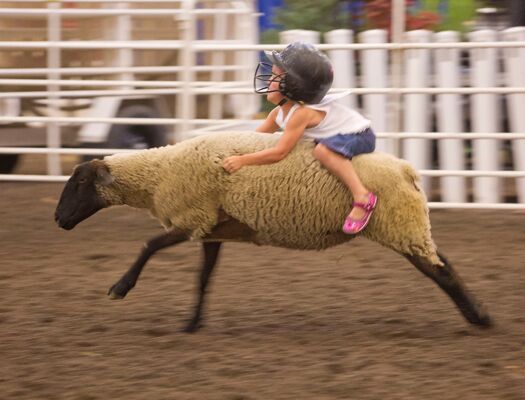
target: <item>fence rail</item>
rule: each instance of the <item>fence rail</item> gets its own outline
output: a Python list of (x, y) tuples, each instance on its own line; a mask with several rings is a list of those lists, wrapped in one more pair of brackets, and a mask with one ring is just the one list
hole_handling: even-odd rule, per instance
[[(64, 49), (114, 49), (159, 50), (179, 50), (185, 48), (188, 44), (182, 40), (147, 40), (119, 41), (115, 40), (107, 41), (72, 41), (0, 41), (0, 49), (47, 49), (51, 48)], [(462, 42), (456, 43), (450, 42), (390, 43), (344, 44), (319, 44), (315, 46), (324, 51), (337, 50), (407, 50), (430, 49), (488, 49), (521, 48), (525, 47), (525, 43), (509, 41), (510, 42)], [(197, 52), (212, 51), (249, 51), (282, 50), (287, 46), (280, 44), (246, 44), (244, 40), (232, 40), (227, 44), (220, 40), (203, 40), (190, 44), (192, 50)]]
[[(180, 88), (142, 89), (102, 90), (69, 90), (13, 92), (4, 92), (0, 93), (0, 98), (11, 98), (15, 97), (24, 98), (61, 97), (65, 98), (72, 97), (117, 96), (148, 95), (162, 95), (179, 94), (184, 92), (186, 87), (191, 87), (193, 95), (230, 94), (253, 94), (253, 89), (248, 87), (230, 88), (222, 88), (217, 86), (213, 86), (208, 80), (201, 83), (191, 83), (186, 86), (184, 84), (178, 85), (173, 83), (173, 86), (180, 86)], [(389, 88), (351, 89), (352, 93), (356, 95), (379, 94), (387, 95), (434, 94), (518, 94), (525, 93), (525, 87), (489, 87), (483, 88)], [(339, 89), (331, 91), (334, 93), (345, 91), (345, 89)]]
[[(525, 140), (525, 133), (518, 133), (498, 132), (494, 133), (450, 132), (445, 133), (433, 132), (376, 132), (377, 138), (382, 139), (388, 138), (393, 139), (447, 139), (470, 140), (480, 139), (483, 140), (491, 139), (506, 140)], [(81, 118), (74, 117), (70, 118), (64, 117), (17, 117), (20, 118), (29, 118), (24, 122), (47, 122), (48, 118), (57, 122), (67, 124), (82, 122), (109, 123), (125, 125), (132, 123), (138, 125), (178, 124), (183, 122), (183, 119), (165, 118)], [(195, 123), (201, 125), (207, 125), (219, 127), (228, 127), (236, 126), (248, 123), (252, 125), (263, 122), (263, 120), (221, 119), (193, 119)], [(10, 153), (14, 154), (35, 151), (44, 154), (48, 148), (40, 149), (14, 147), (0, 147), (0, 153)], [(0, 117), (0, 122), (13, 119), (8, 117)], [(71, 149), (63, 149), (69, 151)]]
[[(109, 4), (122, 3), (122, 0), (57, 0), (63, 3), (88, 4), (105, 3)], [(42, 3), (49, 4), (51, 0), (16, 0), (17, 3)], [(190, 0), (153, 0), (157, 3), (182, 3), (187, 2)], [(125, 0), (125, 3), (147, 3), (152, 0)], [(206, 0), (206, 2), (211, 3), (220, 3), (225, 0)]]
[[(128, 73), (178, 73), (185, 69), (179, 66), (149, 66), (147, 67), (83, 67), (51, 68), (0, 68), (0, 76), (5, 76), (14, 75), (19, 76), (26, 75), (46, 75), (50, 74), (67, 75), (88, 75), (105, 74)], [(235, 71), (246, 66), (241, 65), (207, 66), (205, 65), (201, 66), (197, 65), (190, 68), (195, 72), (204, 72), (217, 71), (222, 72), (231, 71)]]
[[(0, 8), (0, 16), (33, 18), (36, 17), (48, 17), (52, 15), (56, 15), (62, 17), (91, 17), (114, 16), (119, 16), (123, 15), (132, 16), (147, 17), (154, 16), (158, 17), (181, 16), (185, 17), (190, 13), (196, 15), (220, 15), (245, 14), (245, 11), (241, 9), (224, 9), (202, 8), (186, 10), (180, 8), (172, 9), (151, 9), (141, 8), (137, 9), (123, 8), (117, 8), (113, 9), (109, 8), (99, 9), (74, 9), (70, 8), (66, 9), (13, 8), (12, 8)], [(254, 13), (254, 16), (259, 14)]]

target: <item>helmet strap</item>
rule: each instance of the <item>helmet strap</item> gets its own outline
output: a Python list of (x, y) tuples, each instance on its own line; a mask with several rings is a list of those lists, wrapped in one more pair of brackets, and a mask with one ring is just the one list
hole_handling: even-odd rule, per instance
[(281, 107), (288, 102), (288, 99), (286, 97), (282, 97), (284, 98), (278, 103), (278, 106), (282, 106)]

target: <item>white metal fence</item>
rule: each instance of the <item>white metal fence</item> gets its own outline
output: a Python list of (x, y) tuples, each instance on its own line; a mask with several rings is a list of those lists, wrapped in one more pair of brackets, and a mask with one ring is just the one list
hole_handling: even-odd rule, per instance
[[(378, 150), (394, 153), (410, 161), (423, 174), (425, 190), (430, 194), (436, 181), (431, 177), (439, 177), (441, 201), (429, 204), (434, 208), (478, 208), (525, 209), (525, 32), (525, 28), (512, 28), (502, 32), (488, 31), (471, 32), (467, 42), (461, 42), (457, 32), (408, 31), (404, 43), (387, 43), (386, 31), (377, 30), (360, 33), (356, 44), (351, 30), (339, 30), (326, 33), (322, 45), (320, 33), (309, 31), (288, 31), (281, 34), (282, 44), (299, 39), (314, 43), (327, 52), (335, 67), (334, 91), (353, 89), (353, 94), (345, 100), (348, 105), (359, 108), (371, 119), (378, 136)], [(121, 35), (125, 40), (101, 40), (85, 41), (60, 39), (60, 18), (68, 16), (125, 16), (144, 15), (144, 9), (64, 9), (51, 5), (46, 9), (0, 9), (0, 15), (45, 16), (48, 20), (48, 41), (0, 41), (0, 50), (45, 50), (48, 54), (47, 66), (37, 68), (0, 68), (0, 87), (19, 89), (0, 93), (0, 98), (46, 98), (52, 100), (78, 97), (152, 95), (177, 97), (177, 107), (172, 118), (121, 118), (45, 116), (22, 115), (1, 115), (0, 122), (42, 123), (48, 125), (48, 148), (0, 147), (0, 154), (47, 154), (56, 167), (60, 154), (111, 154), (119, 149), (66, 149), (60, 147), (60, 127), (66, 124), (104, 123), (119, 124), (168, 124), (174, 127), (177, 140), (211, 131), (254, 127), (253, 118), (258, 109), (258, 99), (252, 92), (251, 82), (254, 66), (261, 50), (284, 48), (285, 44), (257, 45), (253, 5), (239, 0), (233, 8), (221, 11), (214, 9), (196, 9), (190, 0), (177, 9), (145, 10), (153, 16), (170, 14), (182, 20), (181, 40), (131, 40), (130, 35)], [(108, 49), (127, 52), (116, 66), (63, 67), (60, 62), (60, 52), (69, 50)], [(178, 66), (136, 66), (130, 53), (138, 50), (178, 51)], [(213, 28), (214, 40), (198, 40), (196, 19), (210, 14), (218, 21)], [(68, 178), (50, 167), (46, 176), (0, 175), (0, 180), (62, 181)], [(151, 80), (135, 79), (136, 74), (158, 74), (177, 73), (175, 80)], [(504, 202), (502, 183), (511, 181), (518, 202)], [(196, 104), (205, 96), (208, 100), (205, 117), (197, 118)], [(234, 35), (225, 31), (228, 15), (238, 18)], [(121, 74), (112, 79), (85, 79), (108, 73)], [(402, 53), (402, 65), (392, 65), (399, 57), (391, 57), (396, 52)], [(502, 160), (502, 144), (510, 158)], [(208, 74), (204, 81), (197, 76), (201, 71)], [(35, 87), (39, 90), (21, 91), (23, 87)], [(207, 54), (208, 64), (198, 58)]]

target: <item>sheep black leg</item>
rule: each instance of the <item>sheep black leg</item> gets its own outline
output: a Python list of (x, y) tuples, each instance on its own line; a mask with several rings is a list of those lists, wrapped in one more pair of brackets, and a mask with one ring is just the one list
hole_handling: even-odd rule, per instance
[(200, 273), (198, 299), (193, 316), (187, 325), (183, 330), (185, 332), (192, 333), (197, 331), (201, 326), (200, 322), (201, 320), (203, 306), (207, 287), (210, 277), (217, 262), (218, 256), (223, 242), (203, 242), (203, 250), (204, 258)]
[(139, 256), (129, 270), (122, 276), (120, 280), (109, 289), (108, 294), (111, 299), (123, 299), (129, 291), (134, 287), (144, 266), (150, 257), (158, 251), (162, 249), (185, 241), (188, 239), (187, 235), (177, 231), (170, 231), (161, 235), (154, 237), (145, 244)]
[(434, 265), (426, 259), (418, 256), (403, 254), (410, 262), (424, 274), (436, 282), (450, 297), (454, 302), (465, 318), (469, 323), (485, 327), (493, 325), (490, 317), (484, 308), (474, 297), (468, 290), (462, 280), (452, 267), (446, 258), (442, 255), (438, 253), (439, 258), (443, 262), (444, 266)]

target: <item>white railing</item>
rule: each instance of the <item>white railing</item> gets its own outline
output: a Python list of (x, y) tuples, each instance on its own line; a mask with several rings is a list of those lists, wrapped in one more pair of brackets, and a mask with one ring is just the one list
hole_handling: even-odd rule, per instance
[(47, 17), (53, 15), (57, 15), (61, 17), (91, 17), (114, 16), (126, 15), (143, 17), (156, 16), (164, 16), (169, 15), (186, 17), (189, 12), (196, 15), (213, 15), (224, 14), (228, 15), (235, 14), (244, 14), (245, 10), (235, 9), (206, 9), (202, 8), (186, 10), (180, 8), (172, 9), (129, 9), (125, 8), (121, 9), (46, 9), (16, 8), (2, 8), (1, 15), (9, 17), (22, 17), (26, 18), (39, 17)]
[[(354, 106), (361, 100), (366, 114), (370, 115), (378, 133), (378, 149), (398, 154), (409, 160), (425, 178), (423, 183), (428, 192), (429, 177), (441, 177), (443, 203), (429, 203), (432, 208), (472, 208), (525, 209), (525, 78), (525, 28), (510, 29), (497, 36), (495, 32), (472, 33), (469, 42), (459, 42), (459, 35), (418, 31), (410, 33), (405, 43), (386, 43), (386, 34), (382, 31), (365, 32), (359, 35), (361, 43), (353, 43), (353, 34), (340, 30), (325, 34), (325, 44), (320, 44), (320, 33), (305, 31), (284, 32), (282, 44), (260, 45), (242, 34), (227, 40), (222, 38), (227, 32), (221, 27), (216, 27), (214, 33), (218, 40), (196, 40), (195, 21), (204, 15), (235, 15), (253, 20), (256, 14), (241, 7), (224, 10), (192, 8), (193, 2), (162, 1), (166, 3), (180, 3), (184, 8), (163, 10), (122, 8), (116, 9), (0, 9), (0, 16), (23, 16), (32, 18), (114, 16), (164, 16), (168, 13), (182, 20), (182, 40), (40, 41), (0, 41), (0, 49), (25, 51), (42, 49), (55, 51), (78, 50), (170, 50), (179, 52), (179, 65), (169, 66), (63, 67), (55, 65), (44, 68), (0, 68), (0, 85), (4, 87), (47, 87), (28, 91), (2, 91), (0, 98), (34, 98), (61, 99), (81, 97), (153, 95), (177, 95), (179, 99), (175, 118), (123, 118), (36, 116), (0, 116), (0, 124), (11, 122), (61, 126), (90, 123), (170, 125), (190, 136), (254, 123), (235, 109), (233, 118), (221, 118), (223, 105), (218, 96), (252, 95), (251, 82), (241, 78), (253, 65), (238, 56), (250, 53), (252, 61), (261, 50), (283, 49), (288, 41), (298, 39), (311, 41), (332, 58), (336, 69), (335, 92), (357, 85), (347, 103)], [(123, 150), (111, 149), (66, 149), (55, 146), (40, 149), (23, 147), (16, 148), (0, 147), (0, 154), (45, 154), (55, 158), (62, 154), (109, 154)], [(159, 80), (153, 81), (129, 79), (63, 79), (64, 76), (108, 74), (176, 73), (176, 81)], [(405, 54), (404, 64), (412, 69), (410, 74), (394, 77), (389, 71), (387, 54), (392, 51)], [(502, 140), (511, 140), (515, 171), (501, 171), (498, 147)], [(500, 178), (515, 179), (518, 204), (502, 204)], [(23, 175), (0, 175), (0, 180), (46, 181), (64, 181), (67, 177), (56, 173), (45, 176)], [(214, 108), (209, 112), (210, 118), (195, 118), (196, 95), (208, 95)], [(507, 113), (511, 132), (501, 132), (498, 98), (505, 96), (508, 104)], [(429, 140), (438, 140), (440, 170), (430, 170)], [(428, 109), (432, 109), (430, 96), (436, 96), (437, 104), (435, 111), (439, 132), (430, 132)], [(473, 170), (465, 170), (464, 140), (473, 141)], [(460, 69), (458, 53), (467, 49), (471, 56), (470, 70)], [(466, 178), (474, 179), (474, 203), (466, 202)], [(212, 53), (213, 65), (196, 65), (196, 54)], [(471, 98), (471, 111), (467, 115), (461, 107), (462, 96), (467, 95)], [(195, 73), (209, 71), (215, 80), (197, 82)], [(362, 76), (354, 76), (357, 51), (360, 55)], [(473, 132), (464, 132), (464, 120), (467, 116), (471, 119)], [(235, 81), (225, 81), (224, 72), (236, 72)], [(224, 54), (235, 54), (235, 64), (226, 63)], [(22, 79), (21, 76), (45, 76), (50, 79)], [(75, 1), (75, 3), (112, 3), (108, 1)], [(497, 70), (502, 54), (505, 70)], [(391, 71), (404, 72), (399, 65)], [(351, 76), (345, 75), (339, 71), (351, 71)], [(399, 102), (392, 107), (392, 98)], [(242, 109), (243, 103), (233, 103)], [(391, 130), (400, 127), (401, 132)]]
[[(68, 3), (83, 4), (87, 4), (94, 3), (92, 4), (101, 3), (109, 4), (114, 3), (123, 3), (121, 2), (130, 3), (144, 3), (150, 0), (124, 0), (126, 1), (120, 0), (60, 0), (60, 2), (64, 4)], [(50, 2), (50, 0), (16, 0), (17, 3), (41, 3), (46, 4)], [(155, 3), (182, 3), (188, 0), (154, 0)], [(224, 2), (224, 0), (206, 0), (207, 3)]]
[[(177, 66), (158, 66), (156, 67), (93, 67), (77, 68), (73, 67), (61, 68), (25, 68), (21, 69), (11, 68), (0, 68), (0, 76), (5, 76), (14, 75), (18, 76), (25, 75), (45, 75), (53, 73), (63, 75), (86, 75), (111, 74), (127, 72), (136, 73), (160, 73), (181, 72), (184, 68)], [(226, 65), (222, 66), (216, 65), (211, 66), (193, 66), (192, 69), (196, 72), (223, 71), (234, 71), (245, 66), (239, 65)]]
[[(136, 40), (131, 42), (123, 41), (72, 41), (0, 41), (0, 49), (49, 49), (50, 47), (62, 49), (135, 49), (158, 50), (177, 50), (185, 47), (184, 41), (172, 40)], [(489, 42), (439, 43), (426, 42), (416, 43), (344, 44), (322, 44), (316, 45), (322, 51), (334, 50), (405, 50), (428, 49), (458, 49), (515, 48), (523, 48), (522, 42)], [(231, 45), (219, 40), (208, 40), (206, 41), (192, 43), (191, 46), (194, 51), (252, 51), (275, 50), (282, 50), (287, 46), (282, 44), (247, 44), (240, 40), (233, 40)]]

